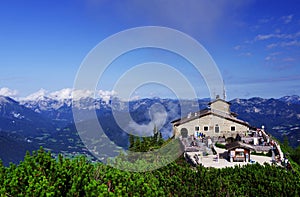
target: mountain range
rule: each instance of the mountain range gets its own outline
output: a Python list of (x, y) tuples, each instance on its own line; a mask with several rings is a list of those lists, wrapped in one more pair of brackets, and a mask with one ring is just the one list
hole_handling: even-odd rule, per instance
[[(148, 98), (129, 101), (123, 101), (111, 94), (101, 92), (103, 96), (95, 99), (88, 96), (83, 97), (74, 102), (69, 94), (66, 96), (55, 95), (49, 96), (42, 94), (16, 100), (10, 97), (0, 95), (0, 157), (4, 164), (8, 165), (9, 162), (17, 163), (24, 158), (26, 150), (34, 150), (41, 146), (55, 154), (62, 153), (66, 155), (84, 154), (90, 157), (93, 157), (82, 142), (77, 132), (73, 117), (72, 109), (79, 111), (80, 124), (85, 125), (91, 125), (92, 117), (90, 112), (95, 109), (97, 119), (106, 135), (117, 145), (126, 149), (128, 145), (128, 134), (124, 130), (134, 133), (138, 133), (142, 132), (150, 136), (154, 126), (157, 126), (165, 138), (172, 136), (172, 130), (171, 121), (191, 113), (205, 108), (210, 100), (206, 98), (197, 100), (184, 100), (153, 98)], [(235, 99), (230, 101), (232, 111), (237, 113), (239, 118), (248, 122), (255, 127), (260, 127), (264, 125), (268, 133), (282, 141), (284, 136), (288, 137), (290, 145), (294, 147), (298, 146), (300, 142), (300, 96), (292, 95), (294, 96), (287, 96), (277, 99), (267, 99), (256, 97), (248, 99)], [(119, 119), (117, 122), (115, 118)]]

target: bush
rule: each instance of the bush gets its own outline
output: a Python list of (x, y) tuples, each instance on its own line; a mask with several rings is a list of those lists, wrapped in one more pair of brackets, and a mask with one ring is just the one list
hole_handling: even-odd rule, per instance
[(226, 145), (217, 143), (214, 145), (219, 148), (226, 149)]
[(300, 192), (299, 181), (300, 177), (297, 173), (295, 174), (280, 167), (273, 166), (266, 164), (263, 166), (258, 164), (248, 165), (241, 167), (218, 169), (199, 166), (195, 169), (186, 164), (181, 165), (174, 162), (155, 171), (143, 172), (130, 172), (122, 171), (100, 163), (91, 163), (87, 161), (85, 157), (77, 157), (73, 159), (64, 158), (61, 154), (57, 159), (52, 158), (50, 153), (45, 151), (41, 148), (40, 150), (26, 155), (24, 161), (17, 166), (13, 164), (8, 167), (4, 167), (0, 161), (0, 196), (24, 196), (28, 195), (41, 196), (258, 196), (273, 196), (278, 193), (282, 196), (299, 196)]

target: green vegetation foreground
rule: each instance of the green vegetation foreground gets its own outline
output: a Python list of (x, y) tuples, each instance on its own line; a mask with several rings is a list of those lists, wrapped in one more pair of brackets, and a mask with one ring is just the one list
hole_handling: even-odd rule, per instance
[(108, 166), (101, 163), (91, 163), (87, 161), (85, 157), (78, 157), (74, 159), (65, 158), (60, 155), (57, 160), (51, 157), (51, 153), (45, 152), (42, 148), (31, 155), (28, 152), (24, 160), (17, 166), (12, 164), (8, 167), (4, 167), (0, 161), (0, 196), (104, 196), (300, 196), (300, 181), (298, 173), (293, 173), (282, 168), (268, 165), (262, 166), (258, 164), (240, 167), (220, 169), (206, 168), (200, 166), (196, 168), (192, 168), (181, 158), (174, 162), (164, 167), (154, 171), (148, 172), (138, 173), (122, 171)]

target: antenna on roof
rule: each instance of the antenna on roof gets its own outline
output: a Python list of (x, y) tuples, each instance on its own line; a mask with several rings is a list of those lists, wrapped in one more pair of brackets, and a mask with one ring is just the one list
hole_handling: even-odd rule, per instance
[(216, 92), (214, 88), (213, 87), (213, 92), (212, 96), (213, 100), (216, 99)]
[(223, 99), (226, 100), (226, 94), (225, 90), (224, 79), (223, 81)]

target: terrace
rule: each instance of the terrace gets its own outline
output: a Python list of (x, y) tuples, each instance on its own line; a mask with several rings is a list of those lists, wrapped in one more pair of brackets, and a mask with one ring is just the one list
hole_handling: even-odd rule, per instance
[[(247, 136), (239, 135), (234, 139), (218, 137), (201, 137), (189, 136), (185, 138), (181, 137), (179, 138), (182, 144), (185, 154), (184, 153), (185, 158), (195, 166), (201, 164), (206, 167), (214, 167), (218, 168), (227, 167), (238, 165), (243, 165), (256, 162), (261, 164), (266, 163), (273, 163), (280, 164), (283, 160), (284, 157), (279, 145), (269, 137), (263, 129), (258, 129), (249, 131)], [(225, 149), (216, 147), (215, 144), (222, 145)], [(272, 157), (263, 155), (267, 153), (272, 153)], [(262, 155), (253, 155), (258, 153)]]

